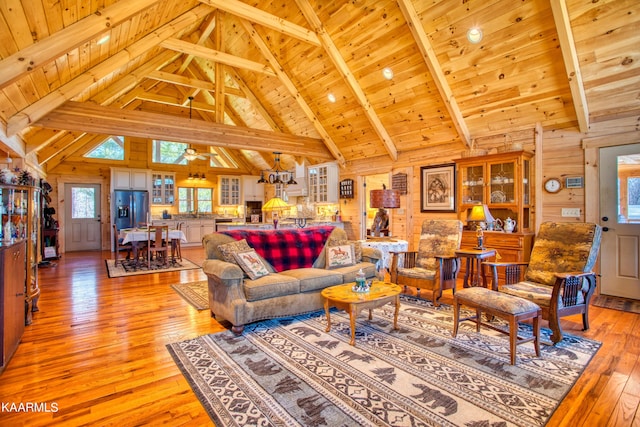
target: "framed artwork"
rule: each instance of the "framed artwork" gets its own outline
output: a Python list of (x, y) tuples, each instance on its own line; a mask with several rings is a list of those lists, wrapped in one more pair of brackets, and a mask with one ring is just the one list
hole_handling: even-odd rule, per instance
[(455, 182), (455, 164), (442, 164), (444, 165), (429, 166), (421, 167), (421, 212), (456, 212)]

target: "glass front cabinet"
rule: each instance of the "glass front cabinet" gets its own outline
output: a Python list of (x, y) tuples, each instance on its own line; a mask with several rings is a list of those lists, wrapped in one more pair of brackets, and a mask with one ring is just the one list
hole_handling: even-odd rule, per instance
[(156, 205), (173, 205), (175, 200), (174, 196), (175, 192), (175, 174), (166, 172), (152, 172), (152, 197), (151, 204)]
[(500, 231), (508, 218), (515, 221), (515, 231), (529, 232), (534, 230), (532, 204), (532, 153), (518, 151), (456, 160), (458, 173), (457, 188), (459, 211), (462, 215), (461, 219), (465, 221), (467, 212), (476, 204), (486, 204), (496, 221), (495, 227)]
[(40, 241), (40, 205), (41, 197), (39, 188), (23, 186), (0, 185), (0, 209), (2, 226), (0, 227), (1, 245), (4, 249), (26, 240), (26, 279), (23, 285), (24, 289), (23, 293), (25, 297), (25, 323), (30, 324), (32, 320), (31, 312), (38, 311), (38, 302), (40, 291), (37, 276), (39, 247)]

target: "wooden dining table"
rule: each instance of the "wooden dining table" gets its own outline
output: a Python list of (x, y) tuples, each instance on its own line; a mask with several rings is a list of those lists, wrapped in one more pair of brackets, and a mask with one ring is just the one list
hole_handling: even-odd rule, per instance
[[(148, 238), (148, 228), (130, 228), (128, 229), (121, 229), (119, 232), (119, 238), (122, 238), (122, 244), (131, 243), (135, 260), (138, 261), (138, 252), (143, 242), (147, 242)], [(185, 234), (183, 231), (175, 229), (170, 229), (168, 232), (168, 237), (164, 236), (163, 237), (171, 241), (171, 264), (175, 264), (175, 257), (178, 241), (182, 243), (187, 243), (187, 239)], [(155, 240), (155, 234), (152, 233), (151, 238)]]

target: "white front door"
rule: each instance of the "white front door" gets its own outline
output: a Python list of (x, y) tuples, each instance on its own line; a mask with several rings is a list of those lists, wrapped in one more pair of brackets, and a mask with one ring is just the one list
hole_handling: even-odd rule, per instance
[(600, 148), (600, 223), (603, 228), (601, 247), (601, 294), (636, 299), (640, 299), (640, 143), (620, 146)]
[(65, 200), (70, 202), (65, 204), (65, 219), (64, 223), (65, 235), (65, 251), (69, 252), (76, 251), (101, 250), (100, 184), (65, 184)]

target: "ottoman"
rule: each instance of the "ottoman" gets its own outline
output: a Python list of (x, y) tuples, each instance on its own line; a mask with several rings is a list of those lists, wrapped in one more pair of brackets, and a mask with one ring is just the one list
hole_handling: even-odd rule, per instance
[[(453, 337), (457, 336), (459, 322), (466, 320), (475, 320), (478, 333), (481, 325), (509, 335), (510, 343), (510, 360), (512, 365), (516, 365), (516, 345), (533, 341), (537, 357), (540, 357), (540, 347), (539, 343), (541, 308), (536, 304), (528, 300), (480, 287), (459, 289), (454, 296), (454, 322)], [(509, 328), (508, 333), (492, 325), (481, 321), (481, 312), (503, 319), (508, 322)], [(533, 336), (529, 338), (520, 338), (517, 334), (518, 330), (517, 323), (523, 320), (533, 319)], [(476, 317), (460, 319), (459, 314), (461, 304), (476, 310)]]

